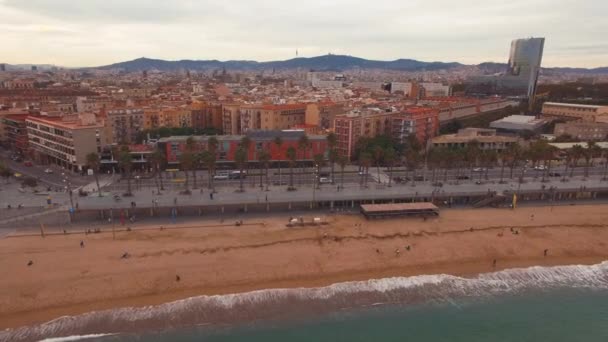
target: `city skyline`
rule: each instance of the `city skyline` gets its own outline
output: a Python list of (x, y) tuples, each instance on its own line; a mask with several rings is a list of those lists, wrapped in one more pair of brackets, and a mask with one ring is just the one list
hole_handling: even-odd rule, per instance
[(375, 4), (340, 1), (325, 5), (316, 2), (288, 4), (283, 1), (267, 1), (261, 4), (237, 1), (220, 5), (210, 2), (174, 1), (170, 3), (147, 1), (89, 1), (83, 4), (65, 0), (52, 1), (40, 0), (25, 1), (0, 0), (0, 12), (5, 14), (0, 28), (3, 32), (0, 62), (12, 64), (51, 64), (67, 67), (100, 66), (142, 57), (170, 60), (284, 60), (296, 57), (310, 57), (329, 53), (359, 56), (376, 60), (391, 60), (409, 58), (424, 61), (459, 62), (465, 64), (476, 64), (488, 61), (506, 63), (507, 45), (512, 39), (532, 36), (548, 38), (542, 67), (600, 67), (608, 65), (608, 44), (603, 43), (602, 33), (608, 31), (608, 24), (601, 20), (608, 10), (608, 5), (599, 0), (589, 1), (583, 5), (567, 0), (557, 6), (551, 1), (544, 0), (528, 1), (518, 0), (507, 3), (468, 1), (467, 6), (446, 1), (430, 4), (417, 1), (406, 3), (387, 1)]

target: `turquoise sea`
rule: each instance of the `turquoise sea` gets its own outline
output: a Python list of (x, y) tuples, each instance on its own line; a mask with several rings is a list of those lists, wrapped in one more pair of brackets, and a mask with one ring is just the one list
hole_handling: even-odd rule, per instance
[(571, 290), (532, 293), (481, 300), (456, 300), (451, 303), (414, 305), (410, 307), (377, 307), (328, 315), (302, 322), (281, 323), (277, 322), (220, 329), (201, 328), (137, 336), (127, 336), (107, 338), (102, 341), (148, 341), (153, 342), (176, 341), (180, 342), (193, 341), (227, 342), (246, 341), (254, 342), (293, 341), (381, 341), (390, 342), (417, 341), (492, 342), (533, 341), (570, 342), (575, 341), (608, 342), (608, 291)]
[(123, 308), (61, 318), (39, 325), (0, 332), (0, 341), (68, 341), (87, 340), (109, 342), (142, 341), (406, 341), (608, 341), (608, 261), (595, 265), (582, 265), (512, 269), (465, 278), (447, 275), (430, 275), (377, 279), (366, 281), (341, 283), (319, 288), (273, 289), (231, 295), (194, 297), (161, 305), (138, 308)]

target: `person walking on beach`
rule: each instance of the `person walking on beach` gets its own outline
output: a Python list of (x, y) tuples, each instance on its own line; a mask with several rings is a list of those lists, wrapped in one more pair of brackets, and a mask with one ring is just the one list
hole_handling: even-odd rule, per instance
[(83, 248), (84, 248), (84, 242), (82, 239), (80, 242), (80, 247)]
[(548, 254), (548, 249), (545, 249), (544, 252), (544, 253), (545, 258)]
[(493, 261), (493, 268), (497, 267), (496, 266), (497, 261), (495, 258)]

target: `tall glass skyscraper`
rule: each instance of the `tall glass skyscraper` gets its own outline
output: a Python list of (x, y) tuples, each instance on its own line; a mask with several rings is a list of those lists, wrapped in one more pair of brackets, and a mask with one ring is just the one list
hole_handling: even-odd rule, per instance
[(493, 75), (475, 76), (468, 80), (467, 93), (471, 94), (488, 95), (496, 94), (506, 96), (514, 96), (531, 99), (532, 104), (536, 91), (538, 79), (540, 71), (545, 38), (528, 38), (526, 39), (517, 39), (512, 41), (507, 70), (499, 75)]
[(545, 39), (543, 38), (530, 38), (526, 39), (517, 39), (512, 41), (508, 65), (508, 76), (516, 76), (522, 84), (522, 87), (525, 82), (526, 94), (528, 98), (533, 98), (535, 94), (540, 71)]

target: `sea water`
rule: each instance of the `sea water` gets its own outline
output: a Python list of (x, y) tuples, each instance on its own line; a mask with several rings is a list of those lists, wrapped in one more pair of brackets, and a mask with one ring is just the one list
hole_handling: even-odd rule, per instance
[(216, 296), (201, 296), (155, 306), (99, 311), (71, 317), (62, 317), (45, 324), (0, 332), (0, 341), (34, 341), (51, 338), (75, 340), (79, 338), (100, 341), (372, 341), (608, 341), (608, 261), (601, 264), (513, 269), (466, 278), (447, 275), (432, 275), (378, 279), (366, 281), (341, 283), (319, 288), (272, 289), (240, 294)]

